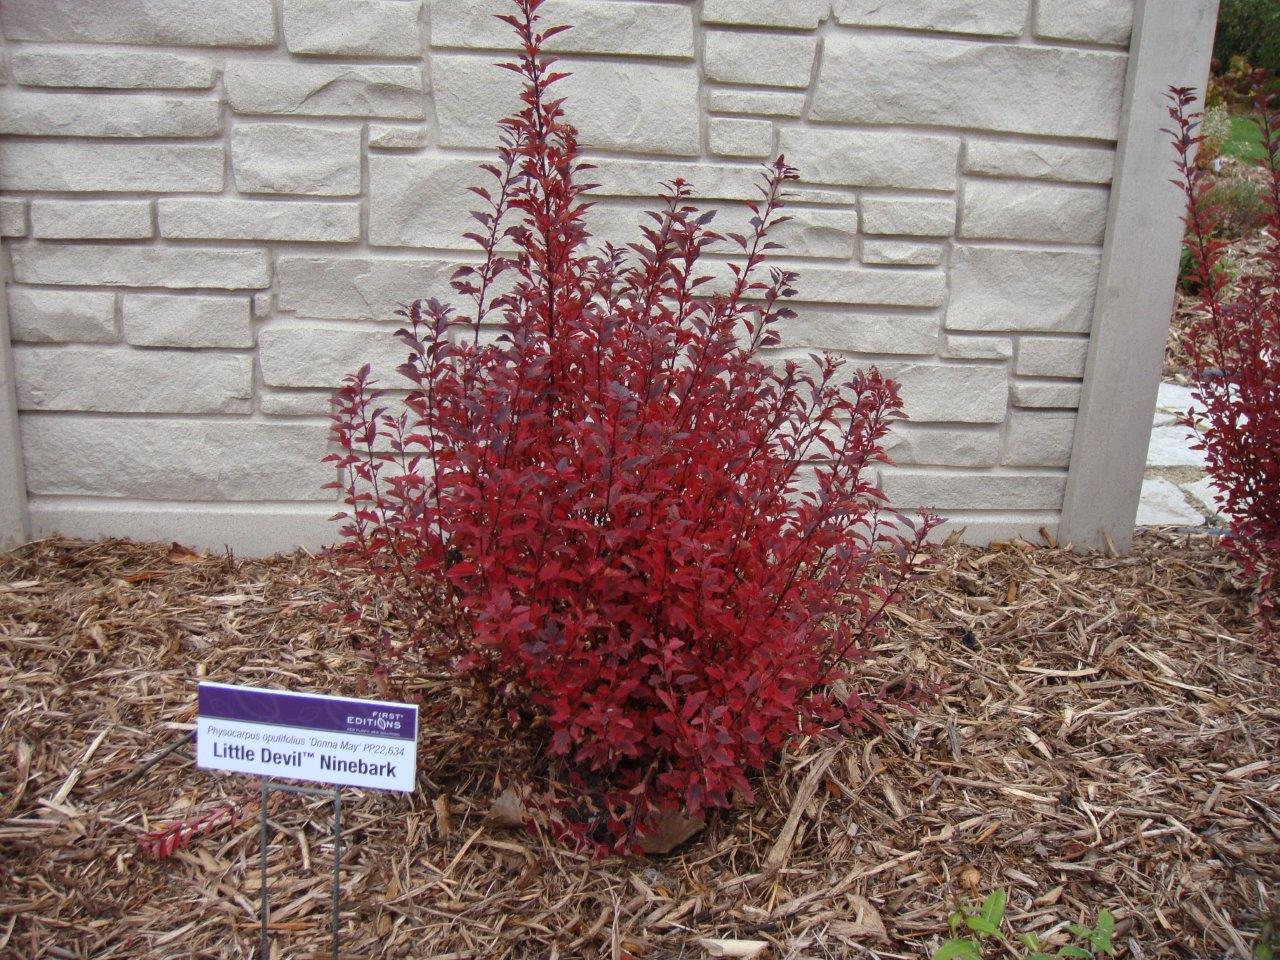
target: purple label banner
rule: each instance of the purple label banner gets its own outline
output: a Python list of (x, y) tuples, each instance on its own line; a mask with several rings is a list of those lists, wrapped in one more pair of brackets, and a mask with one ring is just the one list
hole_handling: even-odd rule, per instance
[(403, 704), (261, 689), (206, 682), (198, 685), (198, 713), (203, 718), (297, 728), (337, 734), (343, 733), (408, 741), (417, 741), (417, 708)]

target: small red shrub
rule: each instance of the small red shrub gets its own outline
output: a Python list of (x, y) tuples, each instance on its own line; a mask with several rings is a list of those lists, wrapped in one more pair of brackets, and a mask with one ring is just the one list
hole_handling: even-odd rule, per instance
[(1186, 222), (1192, 277), (1200, 298), (1198, 314), (1184, 334), (1184, 347), (1191, 360), (1195, 399), (1205, 407), (1203, 415), (1188, 411), (1182, 421), (1199, 432), (1201, 449), (1206, 453), (1209, 473), (1221, 507), (1230, 518), (1231, 532), (1226, 545), (1254, 586), (1258, 613), (1269, 638), (1280, 625), (1280, 114), (1275, 111), (1274, 98), (1260, 92), (1254, 101), (1263, 131), (1268, 187), (1265, 191), (1265, 244), (1258, 270), (1236, 275), (1222, 267), (1226, 243), (1216, 238), (1223, 213), (1211, 194), (1209, 177), (1192, 162), (1200, 139), (1198, 113), (1193, 113), (1194, 93), (1178, 88), (1170, 93), (1179, 184), (1188, 197)]
[(867, 469), (885, 460), (881, 441), (901, 409), (897, 386), (874, 370), (845, 374), (840, 360), (814, 356), (810, 367), (766, 365), (760, 352), (777, 344), (796, 276), (764, 266), (792, 170), (781, 158), (767, 168), (748, 234), (726, 238), (741, 252), (722, 287), (701, 272), (703, 254), (721, 239), (689, 201), (689, 186), (675, 180), (629, 250), (587, 253), (585, 170), (576, 136), (551, 90), (562, 77), (540, 53), (543, 42), (564, 27), (538, 30), (539, 0), (516, 0), (517, 14), (502, 18), (518, 32), (524, 52), (506, 67), (523, 78), (522, 109), (502, 123), (502, 142), (473, 235), (484, 261), (459, 268), (452, 285), (468, 305), (465, 315), (431, 298), (402, 310), (410, 392), (402, 412), (388, 410), (366, 366), (338, 391), (332, 423), (346, 503), (344, 542), (334, 553), (353, 617), (389, 639), (388, 621), (407, 625), (412, 645), (448, 655), (457, 667), (479, 673), (518, 728), (538, 731), (571, 787), (560, 795), (580, 835), (626, 847), (664, 810), (701, 811), (753, 793), (749, 781), (794, 734), (861, 726), (874, 716), (876, 696), (835, 688), (865, 656), (883, 629), (883, 613), (918, 566), (933, 516), (912, 521), (888, 510)]

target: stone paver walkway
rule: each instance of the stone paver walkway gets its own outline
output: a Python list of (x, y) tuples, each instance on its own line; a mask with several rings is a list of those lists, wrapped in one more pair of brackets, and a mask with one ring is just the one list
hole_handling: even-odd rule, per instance
[(1174, 422), (1179, 414), (1195, 407), (1190, 388), (1172, 383), (1162, 383), (1159, 391), (1136, 525), (1171, 525), (1186, 526), (1221, 525), (1225, 522), (1217, 513), (1212, 489), (1206, 476), (1203, 452), (1191, 449), (1195, 441), (1194, 432)]

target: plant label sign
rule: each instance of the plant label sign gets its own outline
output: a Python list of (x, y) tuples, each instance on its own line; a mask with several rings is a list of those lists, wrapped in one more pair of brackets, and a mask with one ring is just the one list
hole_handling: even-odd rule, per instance
[(197, 767), (250, 774), (268, 778), (289, 778), (327, 784), (406, 792), (414, 790), (418, 717), (417, 706), (202, 682), (198, 684)]

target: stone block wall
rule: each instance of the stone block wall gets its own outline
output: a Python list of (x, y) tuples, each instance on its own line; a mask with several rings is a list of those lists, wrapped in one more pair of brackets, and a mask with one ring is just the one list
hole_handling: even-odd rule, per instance
[[(175, 539), (253, 551), (324, 542), (333, 508), (324, 467), (327, 397), (342, 375), (367, 359), (386, 372), (397, 362), (392, 312), (403, 299), (445, 293), (453, 263), (472, 254), (461, 237), (477, 165), (495, 141), (495, 121), (512, 107), (514, 78), (492, 66), (511, 41), (493, 0), (4, 0), (0, 95), (0, 216), (22, 447), (33, 530)], [(727, 226), (746, 216), (733, 204), (752, 195), (760, 161), (781, 150), (802, 173), (786, 235), (788, 264), (801, 271), (799, 318), (782, 331), (791, 351), (825, 348), (900, 376), (912, 422), (898, 431), (884, 485), (896, 503), (934, 505), (978, 540), (1055, 526), (1061, 509), (1097, 286), (1133, 12), (1128, 0), (548, 0), (546, 15), (576, 24), (554, 42), (568, 69), (569, 110), (599, 166), (595, 234), (615, 243), (632, 235), (659, 182), (682, 175)]]

